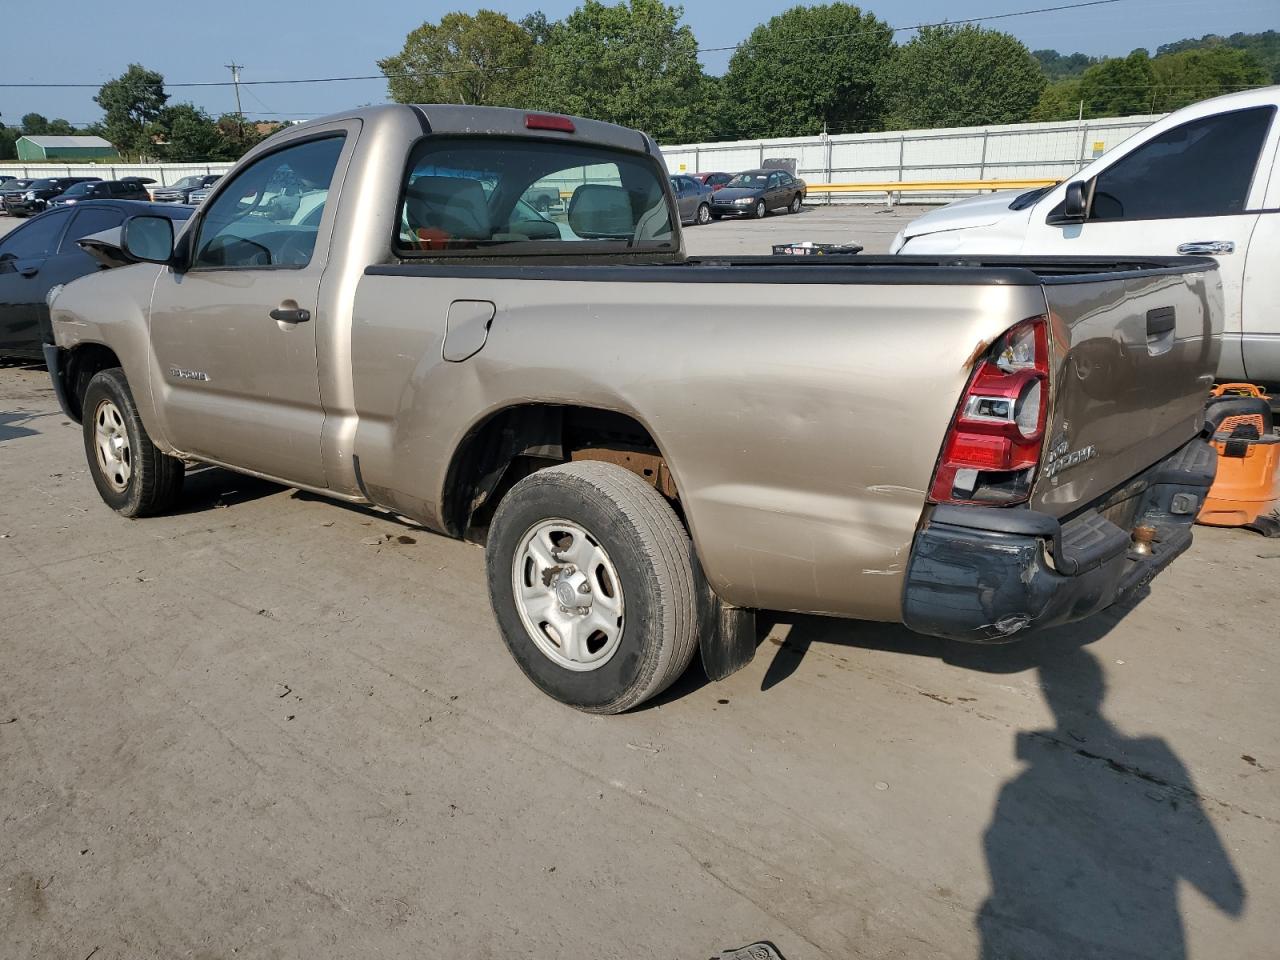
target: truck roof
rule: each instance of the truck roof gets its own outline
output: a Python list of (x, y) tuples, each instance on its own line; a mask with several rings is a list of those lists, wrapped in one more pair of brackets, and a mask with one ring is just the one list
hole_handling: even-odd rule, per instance
[[(352, 118), (375, 122), (389, 114), (413, 113), (425, 132), (452, 135), (473, 134), (487, 136), (530, 136), (590, 143), (657, 155), (659, 151), (654, 141), (646, 134), (623, 126), (590, 119), (511, 108), (449, 104), (389, 104), (356, 108), (288, 127), (269, 140), (316, 125)], [(572, 122), (574, 129), (572, 133), (540, 128), (530, 129), (526, 119), (531, 116), (564, 117)]]

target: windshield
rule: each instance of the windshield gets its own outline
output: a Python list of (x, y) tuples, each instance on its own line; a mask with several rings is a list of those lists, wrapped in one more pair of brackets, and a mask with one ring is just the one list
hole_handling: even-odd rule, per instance
[(60, 181), (55, 178), (46, 178), (33, 181), (29, 184), (30, 189), (37, 190), (55, 188), (59, 185)]
[(733, 177), (726, 186), (733, 188), (763, 188), (767, 183), (768, 175), (764, 173), (753, 172), (739, 174)]
[(574, 252), (573, 242), (593, 242), (632, 251), (672, 250), (676, 245), (663, 184), (664, 173), (653, 158), (616, 149), (548, 141), (486, 137), (425, 140), (415, 155), (401, 191), (400, 225), (396, 252), (406, 257), (507, 248), (502, 252), (521, 253), (521, 247), (537, 242), (540, 252)]
[(198, 176), (189, 176), (181, 179), (171, 186), (176, 189), (190, 189), (199, 186), (202, 178)]
[(74, 185), (64, 192), (64, 196), (69, 197), (83, 196), (91, 193), (95, 184), (91, 182), (83, 182)]

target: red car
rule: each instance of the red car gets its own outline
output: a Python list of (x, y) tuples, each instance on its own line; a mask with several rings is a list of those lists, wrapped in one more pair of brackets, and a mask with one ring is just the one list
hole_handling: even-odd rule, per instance
[(710, 187), (713, 191), (717, 191), (726, 185), (732, 179), (733, 175), (729, 173), (722, 172), (691, 173), (689, 176)]

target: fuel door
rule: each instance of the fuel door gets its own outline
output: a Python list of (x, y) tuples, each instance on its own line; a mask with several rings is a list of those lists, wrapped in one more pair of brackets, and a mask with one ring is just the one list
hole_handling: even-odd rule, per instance
[(450, 304), (447, 316), (445, 336), (442, 353), (444, 361), (455, 362), (464, 361), (473, 356), (485, 345), (490, 325), (496, 313), (495, 304), (489, 301), (471, 300), (456, 300)]

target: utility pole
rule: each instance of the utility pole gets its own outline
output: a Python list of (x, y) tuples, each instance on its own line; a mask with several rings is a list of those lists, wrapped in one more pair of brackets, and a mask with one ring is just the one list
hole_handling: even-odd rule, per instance
[(240, 86), (240, 70), (244, 67), (234, 62), (224, 65), (231, 71), (232, 77), (232, 81), (234, 85), (237, 110), (237, 115), (243, 116), (243, 112), (241, 107)]

